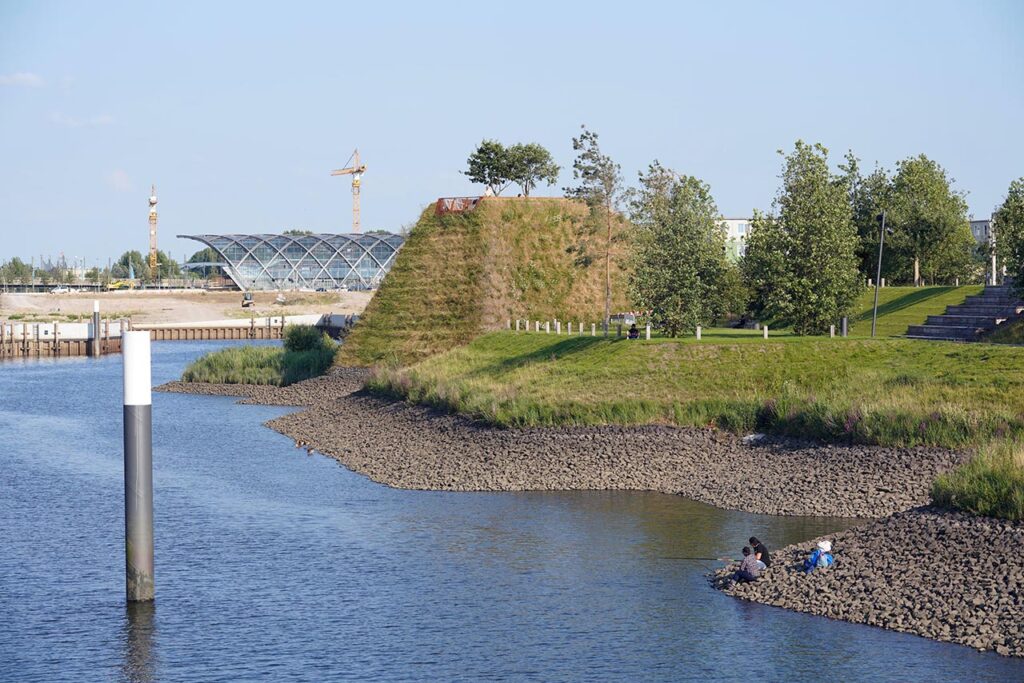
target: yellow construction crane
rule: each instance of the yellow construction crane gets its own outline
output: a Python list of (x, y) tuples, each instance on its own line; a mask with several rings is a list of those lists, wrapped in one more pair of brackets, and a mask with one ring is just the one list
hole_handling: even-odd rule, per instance
[(346, 162), (352, 164), (345, 168), (335, 170), (331, 172), (331, 176), (352, 175), (353, 215), (352, 232), (356, 233), (360, 232), (360, 189), (361, 175), (366, 171), (366, 165), (360, 163), (359, 149), (355, 149), (348, 162)]

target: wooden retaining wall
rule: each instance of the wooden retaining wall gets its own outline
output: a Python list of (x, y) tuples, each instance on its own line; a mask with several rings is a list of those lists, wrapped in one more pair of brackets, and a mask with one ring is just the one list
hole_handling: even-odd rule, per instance
[[(263, 325), (253, 325), (246, 327), (215, 327), (159, 328), (149, 329), (151, 340), (156, 341), (228, 340), (261, 339), (281, 339), (283, 335), (283, 326), (275, 324), (271, 326)], [(135, 330), (146, 329), (145, 327), (136, 327)]]
[[(45, 339), (41, 340), (25, 339), (18, 339), (12, 340), (8, 337), (0, 343), (0, 359), (84, 356), (90, 355), (90, 341), (81, 339), (61, 340)], [(121, 341), (119, 337), (109, 339), (101, 339), (101, 354), (114, 353), (121, 353)]]

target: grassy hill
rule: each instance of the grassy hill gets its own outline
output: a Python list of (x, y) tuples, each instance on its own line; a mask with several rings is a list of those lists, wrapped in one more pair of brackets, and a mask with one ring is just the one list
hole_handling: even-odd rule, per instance
[[(961, 304), (967, 296), (978, 294), (984, 288), (980, 285), (958, 287), (888, 287), (880, 289), (877, 328), (877, 336), (900, 336), (905, 335), (909, 326), (923, 324), (929, 315), (938, 315), (944, 313), (947, 305)], [(858, 298), (855, 304), (854, 312), (850, 317), (850, 334), (857, 336), (870, 336), (874, 289), (867, 289)]]
[[(434, 204), (425, 209), (396, 258), (396, 262), (339, 353), (338, 362), (346, 365), (407, 364), (464, 344), (484, 332), (504, 328), (509, 318), (554, 319), (595, 322), (603, 318), (604, 276), (603, 262), (597, 261), (588, 266), (578, 264), (573, 248), (586, 228), (588, 211), (582, 204), (555, 198), (485, 198), (472, 213), (435, 215)], [(626, 308), (623, 270), (613, 263), (614, 310)]]

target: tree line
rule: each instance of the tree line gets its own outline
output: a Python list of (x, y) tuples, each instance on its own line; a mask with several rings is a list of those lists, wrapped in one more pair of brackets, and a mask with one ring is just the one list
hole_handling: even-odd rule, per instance
[[(769, 212), (754, 211), (744, 255), (735, 263), (726, 257), (726, 231), (709, 185), (697, 177), (681, 174), (654, 161), (631, 188), (625, 184), (618, 164), (600, 150), (598, 135), (585, 127), (573, 141), (575, 186), (564, 188), (564, 196), (584, 201), (590, 208), (590, 219), (582, 228), (574, 252), (581, 267), (600, 261), (605, 273), (605, 322), (611, 317), (611, 264), (614, 259), (629, 265), (628, 295), (637, 307), (650, 311), (653, 324), (673, 336), (732, 317), (747, 316), (791, 325), (798, 334), (823, 334), (849, 312), (868, 279), (875, 279), (883, 213), (886, 233), (881, 273), (889, 281), (915, 284), (966, 282), (983, 278), (991, 244), (978, 245), (971, 232), (965, 195), (941, 165), (923, 154), (899, 161), (893, 171), (877, 166), (865, 175), (859, 159), (850, 151), (834, 171), (825, 146), (797, 141), (791, 151), (778, 151), (782, 159), (781, 183)], [(516, 181), (525, 195), (540, 182), (555, 183), (559, 170), (546, 149), (534, 143), (507, 148), (486, 139), (468, 159), (467, 178), (486, 185), (496, 196)], [(1024, 177), (1011, 182), (1006, 198), (994, 214), (995, 251), (1024, 295)], [(528, 147), (543, 164), (521, 167), (514, 177), (511, 150)]]

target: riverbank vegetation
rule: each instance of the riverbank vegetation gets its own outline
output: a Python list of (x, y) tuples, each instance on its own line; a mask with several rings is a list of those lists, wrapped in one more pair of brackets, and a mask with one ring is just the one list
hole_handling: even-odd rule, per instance
[(333, 363), (338, 345), (318, 329), (308, 326), (291, 325), (286, 327), (283, 347), (244, 345), (227, 347), (207, 354), (193, 362), (186, 368), (182, 376), (183, 382), (231, 384), (245, 384), (285, 386), (323, 374)]
[(666, 423), (699, 426), (710, 425), (740, 433), (763, 432), (833, 441), (905, 446), (920, 445), (955, 447), (975, 446), (1003, 436), (1024, 435), (1024, 353), (1017, 348), (894, 339), (817, 339), (793, 336), (766, 342), (755, 331), (707, 330), (703, 340), (658, 338), (647, 341), (494, 332), (471, 343), (405, 369), (379, 369), (370, 382), (370, 389), (454, 411), (497, 425), (509, 426)]
[(992, 444), (984, 448), (967, 463), (951, 472), (940, 475), (933, 485), (932, 496), (936, 504), (965, 510), (976, 514), (1013, 520), (1024, 520), (1024, 441), (1012, 441)]

